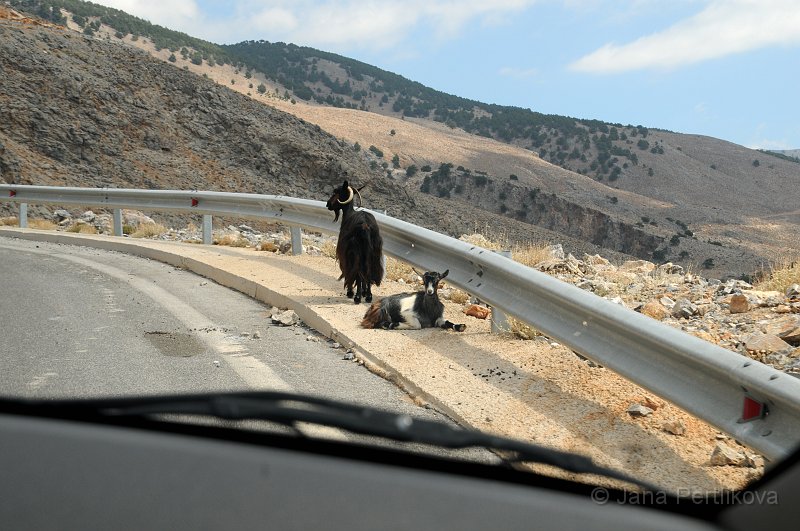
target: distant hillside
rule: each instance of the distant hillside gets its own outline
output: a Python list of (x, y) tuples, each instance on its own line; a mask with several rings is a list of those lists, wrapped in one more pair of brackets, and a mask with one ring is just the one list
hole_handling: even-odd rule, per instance
[(782, 157), (787, 157), (791, 160), (800, 163), (800, 149), (793, 149), (791, 150), (770, 150), (769, 153), (775, 155)]
[(331, 53), (292, 44), (248, 41), (232, 45), (221, 46), (155, 25), (115, 9), (77, 0), (12, 0), (10, 5), (63, 24), (62, 9), (72, 14), (72, 20), (91, 36), (103, 23), (115, 29), (118, 37), (132, 36), (150, 38), (157, 49), (168, 49), (196, 63), (233, 64), (240, 69), (262, 73), (298, 100), (338, 107), (373, 111), (382, 114), (429, 119), (462, 129), (470, 133), (515, 144), (538, 153), (542, 158), (565, 168), (603, 180), (614, 181), (627, 172), (629, 166), (637, 164), (638, 152), (630, 146), (635, 143), (639, 149), (658, 150), (658, 146), (647, 146), (648, 129), (642, 126), (628, 126), (540, 113), (521, 108), (489, 104), (447, 94), (370, 65)]

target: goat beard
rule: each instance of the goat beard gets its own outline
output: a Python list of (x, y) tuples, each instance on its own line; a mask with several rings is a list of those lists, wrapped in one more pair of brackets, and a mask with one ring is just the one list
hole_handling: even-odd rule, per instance
[(335, 215), (333, 222), (335, 222), (334, 223), (338, 221), (340, 213), (340, 209), (336, 209), (335, 211), (334, 209)]

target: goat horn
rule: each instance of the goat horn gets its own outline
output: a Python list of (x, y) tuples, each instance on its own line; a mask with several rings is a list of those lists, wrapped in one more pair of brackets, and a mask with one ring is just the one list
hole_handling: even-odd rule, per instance
[(337, 198), (337, 202), (338, 202), (343, 205), (350, 203), (353, 200), (354, 194), (353, 188), (348, 186), (349, 194), (348, 200), (342, 201)]

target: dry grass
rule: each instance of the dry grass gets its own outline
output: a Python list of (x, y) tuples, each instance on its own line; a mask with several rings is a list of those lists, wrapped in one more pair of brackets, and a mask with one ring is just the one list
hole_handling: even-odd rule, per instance
[(167, 228), (160, 224), (154, 223), (145, 223), (140, 225), (134, 232), (129, 235), (133, 238), (146, 238), (155, 237), (167, 232)]
[(794, 284), (800, 284), (800, 254), (794, 255), (786, 255), (779, 258), (769, 265), (769, 271), (764, 271), (763, 280), (759, 281), (754, 287), (759, 290), (785, 292), (788, 287)]
[(58, 225), (49, 220), (41, 219), (31, 219), (28, 224), (29, 228), (40, 230), (53, 230), (57, 229)]
[(513, 260), (521, 264), (532, 267), (552, 257), (549, 243), (536, 243), (532, 242), (520, 243), (512, 243), (507, 234), (491, 234), (490, 230), (487, 226), (485, 229), (490, 235), (488, 238), (479, 232), (462, 236), (461, 239), (471, 244), (495, 251), (504, 250), (510, 250)]
[(256, 245), (256, 250), (261, 251), (276, 253), (279, 249), (277, 245), (269, 241), (261, 242), (257, 247)]
[(512, 249), (512, 259), (517, 262), (529, 267), (533, 267), (542, 262), (553, 257), (552, 256), (549, 244), (539, 244), (529, 243), (515, 245)]
[(251, 243), (245, 238), (239, 235), (228, 234), (214, 240), (213, 243), (215, 245), (235, 247), (243, 248), (250, 247)]
[(78, 222), (69, 227), (66, 232), (82, 234), (97, 234), (97, 231), (95, 227), (91, 225), (82, 222)]
[(18, 218), (13, 216), (9, 217), (4, 217), (0, 218), (0, 226), (18, 226), (19, 222)]
[(470, 301), (470, 296), (468, 292), (455, 288), (453, 288), (452, 292), (449, 298), (449, 300), (455, 303), (460, 304), (465, 304)]
[(389, 280), (396, 281), (400, 279), (408, 280), (410, 276), (414, 274), (413, 267), (406, 263), (391, 257), (387, 257), (385, 268), (385, 278)]
[(322, 255), (335, 260), (336, 258), (336, 241), (331, 239), (332, 240), (327, 240), (323, 242), (320, 246), (320, 248)]
[(519, 320), (512, 317), (508, 317), (510, 328), (510, 333), (515, 337), (525, 340), (531, 340), (538, 336), (542, 336), (541, 332), (527, 324)]

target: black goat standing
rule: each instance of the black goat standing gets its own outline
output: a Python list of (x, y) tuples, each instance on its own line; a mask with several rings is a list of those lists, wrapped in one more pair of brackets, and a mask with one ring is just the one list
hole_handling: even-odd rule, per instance
[[(342, 273), (338, 280), (344, 279), (344, 285), (348, 299), (352, 297), (357, 305), (363, 296), (366, 302), (372, 302), (371, 284), (379, 286), (384, 274), (382, 259), (382, 239), (376, 219), (371, 213), (354, 209), (354, 196), (359, 192), (344, 182), (341, 187), (336, 189), (327, 203), (327, 208), (335, 213), (334, 222), (338, 221), (341, 211), (342, 219), (336, 249), (337, 258)], [(353, 290), (355, 285), (355, 295)]]
[(432, 327), (438, 327), (463, 332), (466, 328), (466, 324), (455, 324), (443, 318), (444, 306), (438, 297), (438, 283), (449, 274), (449, 269), (442, 273), (432, 272), (426, 272), (423, 276), (424, 290), (414, 293), (397, 294), (386, 297), (372, 304), (365, 314), (361, 324), (365, 328), (404, 329), (418, 329)]

